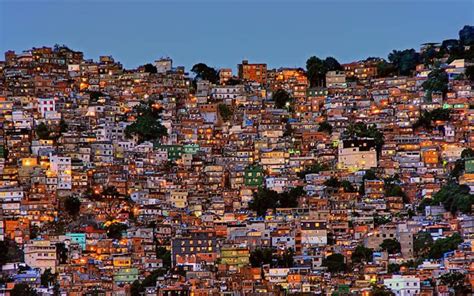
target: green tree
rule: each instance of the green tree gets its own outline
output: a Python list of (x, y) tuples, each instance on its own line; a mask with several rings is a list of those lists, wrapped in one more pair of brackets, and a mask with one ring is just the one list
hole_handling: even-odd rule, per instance
[(22, 253), (19, 247), (16, 243), (16, 242), (7, 238), (6, 238), (2, 241), (0, 241), (0, 266), (1, 266), (7, 263), (12, 262), (20, 261), (21, 257), (22, 257)]
[(328, 187), (337, 188), (341, 187), (341, 182), (335, 177), (331, 176), (328, 180), (326, 180), (323, 184)]
[(130, 289), (130, 295), (133, 296), (140, 296), (144, 294), (145, 290), (145, 289), (139, 280), (136, 280), (131, 284)]
[(273, 252), (271, 248), (258, 248), (253, 251), (250, 254), (249, 260), (252, 267), (261, 267), (264, 265), (268, 264), (272, 264), (273, 256)]
[(191, 70), (191, 71), (196, 74), (195, 79), (199, 79), (206, 80), (216, 85), (219, 81), (219, 75), (217, 71), (214, 68), (210, 67), (203, 63), (198, 63), (193, 66)]
[(281, 268), (289, 268), (293, 267), (294, 261), (294, 250), (291, 248), (285, 250), (282, 255), (276, 257), (277, 262), (277, 266)]
[(59, 132), (62, 134), (68, 131), (68, 125), (64, 119), (61, 119), (59, 125)]
[(474, 67), (472, 64), (471, 66), (467, 66), (465, 70), (465, 76), (472, 82), (474, 82)]
[(156, 254), (157, 258), (162, 260), (163, 264), (163, 267), (168, 270), (171, 266), (171, 252), (164, 247), (162, 246), (160, 246), (156, 248)]
[(233, 113), (232, 109), (226, 104), (219, 104), (218, 107), (219, 113), (222, 119), (226, 122), (232, 117)]
[(448, 84), (449, 80), (447, 74), (443, 69), (437, 68), (431, 71), (428, 75), (428, 77), (426, 81), (422, 84), (423, 89), (427, 92), (428, 96), (428, 98), (431, 98), (431, 94), (434, 92), (441, 93), (445, 95), (448, 89)]
[(430, 112), (431, 111), (424, 110), (421, 114), (419, 119), (415, 123), (413, 127), (415, 128), (422, 127), (426, 129), (431, 130), (433, 127), (432, 123), (435, 121), (449, 121), (450, 119), (450, 111), (449, 109), (445, 109), (437, 108)]
[(391, 196), (402, 197), (404, 203), (408, 203), (410, 202), (402, 187), (398, 184), (400, 181), (398, 175), (394, 176), (396, 177), (391, 177), (384, 179), (384, 183), (385, 195), (387, 196)]
[(394, 294), (390, 289), (389, 290), (386, 286), (382, 285), (381, 286), (373, 285), (371, 291), (371, 296), (395, 296), (395, 292)]
[(34, 239), (37, 238), (40, 233), (40, 228), (36, 225), (30, 225), (30, 239)]
[(67, 213), (72, 216), (76, 216), (80, 211), (81, 202), (80, 201), (78, 197), (74, 196), (67, 196), (64, 202), (64, 206)]
[(305, 193), (304, 192), (303, 188), (299, 186), (292, 189), (286, 192), (278, 193), (275, 191), (262, 188), (258, 190), (258, 192), (254, 193), (254, 198), (249, 204), (249, 209), (256, 211), (257, 215), (264, 216), (268, 209), (274, 209), (278, 207), (291, 208), (298, 206), (298, 198)]
[(47, 127), (45, 123), (41, 122), (36, 128), (36, 134), (38, 138), (42, 140), (46, 140), (50, 139), (50, 133), (51, 133), (48, 127)]
[(307, 60), (306, 64), (307, 76), (311, 87), (319, 86), (323, 86), (325, 81), (326, 67), (325, 69), (324, 61), (314, 55)]
[(307, 60), (306, 64), (307, 76), (311, 86), (313, 87), (318, 86), (325, 86), (325, 76), (328, 71), (342, 70), (343, 68), (335, 58), (331, 57), (327, 57), (326, 59), (322, 60), (318, 57), (312, 56)]
[(400, 241), (399, 243), (398, 240), (394, 239), (384, 239), (382, 243), (380, 244), (380, 248), (385, 251), (386, 251), (390, 254), (395, 254), (400, 253), (401, 249)]
[(380, 77), (385, 77), (394, 76), (397, 72), (398, 71), (396, 67), (391, 63), (389, 63), (385, 60), (383, 59), (377, 63), (377, 75)]
[(19, 284), (15, 284), (14, 288), (10, 291), (10, 295), (13, 296), (37, 296), (38, 294), (35, 289), (29, 286), (28, 284), (24, 283), (17, 283)]
[(458, 245), (464, 241), (458, 233), (455, 233), (449, 237), (440, 239), (437, 239), (432, 246), (429, 253), (429, 258), (437, 259), (442, 258), (444, 253), (453, 251), (453, 250), (457, 249)]
[(122, 237), (122, 232), (128, 229), (127, 225), (126, 225), (122, 223), (111, 223), (107, 229), (107, 237), (113, 239), (120, 240)]
[(472, 206), (474, 203), (474, 195), (470, 194), (470, 190), (469, 186), (465, 185), (461, 185), (452, 182), (444, 186), (434, 195), (432, 201), (429, 203), (433, 205), (443, 204), (444, 208), (452, 213), (460, 212), (468, 214), (472, 212)]
[(416, 66), (420, 61), (419, 54), (413, 49), (407, 49), (401, 51), (397, 50), (393, 50), (388, 56), (389, 61), (395, 66), (399, 75), (409, 75), (415, 70)]
[(394, 273), (398, 273), (400, 271), (400, 267), (402, 267), (398, 264), (394, 263), (390, 263), (387, 267), (387, 272), (392, 274)]
[(255, 193), (253, 199), (249, 204), (249, 209), (256, 211), (257, 215), (260, 216), (264, 216), (267, 210), (272, 208), (276, 208), (278, 200), (278, 194), (276, 191), (264, 189), (259, 189), (257, 193)]
[(328, 271), (332, 273), (344, 272), (348, 269), (347, 268), (345, 261), (345, 257), (341, 254), (337, 253), (330, 255), (323, 259), (322, 263), (322, 267), (323, 266), (327, 267)]
[(306, 178), (304, 177), (308, 174), (315, 174), (320, 172), (323, 171), (329, 170), (329, 166), (326, 164), (317, 162), (315, 164), (303, 171), (298, 173), (298, 176), (301, 178)]
[(353, 186), (351, 182), (347, 180), (343, 180), (341, 183), (341, 187), (343, 188), (345, 192), (357, 192), (356, 188)]
[(162, 110), (154, 107), (152, 100), (147, 103), (142, 103), (134, 108), (134, 112), (137, 113), (136, 121), (129, 125), (125, 129), (125, 137), (130, 138), (135, 134), (138, 138), (138, 142), (151, 141), (159, 139), (162, 137), (167, 135), (167, 130), (160, 122), (161, 114), (160, 116)]
[(380, 152), (384, 143), (384, 136), (382, 132), (377, 128), (375, 124), (369, 126), (361, 121), (356, 123), (350, 123), (344, 132), (343, 135), (344, 138), (373, 138), (378, 154)]
[(428, 255), (432, 246), (434, 242), (434, 241), (430, 233), (424, 231), (420, 231), (415, 236), (413, 244), (414, 249), (414, 253), (416, 257), (424, 257)]
[(470, 158), (474, 157), (474, 150), (470, 148), (467, 148), (463, 150), (461, 154), (461, 158), (463, 159)]
[(51, 268), (47, 268), (41, 276), (41, 286), (46, 287), (53, 286), (57, 284), (57, 275), (56, 273), (52, 273)]
[(439, 277), (439, 280), (442, 285), (446, 285), (450, 290), (454, 292), (454, 295), (460, 295), (458, 296), (464, 295), (468, 295), (471, 290), (466, 283), (466, 276), (463, 274), (459, 272), (449, 272), (444, 274)]
[(474, 45), (474, 26), (466, 25), (459, 31), (459, 39), (462, 45)]
[(90, 100), (93, 101), (98, 101), (100, 98), (105, 96), (105, 94), (101, 92), (97, 91), (92, 91), (88, 94), (90, 95)]
[(368, 170), (366, 170), (364, 175), (362, 179), (362, 183), (360, 187), (359, 188), (359, 194), (361, 195), (365, 195), (365, 180), (378, 180), (377, 176), (376, 175), (374, 170), (370, 169)]
[(276, 108), (284, 108), (288, 105), (287, 104), (291, 103), (292, 99), (292, 98), (289, 93), (282, 89), (278, 89), (272, 94), (272, 98), (275, 103)]
[(56, 243), (56, 249), (57, 257), (59, 261), (59, 264), (65, 264), (67, 263), (68, 255), (68, 250), (65, 245), (65, 244), (61, 242), (62, 243)]
[(149, 63), (144, 65), (144, 71), (147, 73), (157, 73), (157, 68), (153, 65)]
[(352, 262), (355, 263), (364, 263), (371, 262), (373, 258), (373, 250), (369, 248), (367, 248), (362, 245), (358, 245), (352, 254)]
[(324, 132), (328, 134), (332, 134), (333, 129), (332, 125), (327, 122), (328, 121), (324, 121), (320, 123), (318, 129), (319, 132)]
[(324, 65), (326, 69), (326, 73), (328, 71), (338, 71), (343, 70), (343, 68), (337, 60), (333, 57), (326, 57), (326, 58), (324, 61)]

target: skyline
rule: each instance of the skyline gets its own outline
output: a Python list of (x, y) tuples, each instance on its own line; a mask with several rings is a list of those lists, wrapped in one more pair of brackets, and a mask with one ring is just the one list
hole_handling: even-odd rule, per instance
[[(188, 69), (197, 63), (202, 62), (217, 68), (234, 68), (244, 59), (254, 62), (264, 62), (275, 68), (286, 66), (304, 67), (307, 58), (314, 55), (320, 57), (333, 56), (342, 63), (363, 59), (370, 56), (385, 57), (394, 49), (418, 48), (424, 42), (439, 42), (445, 39), (456, 38), (462, 26), (474, 23), (474, 1), (457, 1), (450, 4), (450, 11), (456, 11), (455, 15), (446, 15), (446, 4), (439, 2), (419, 1), (415, 3), (386, 1), (382, 2), (366, 1), (351, 3), (340, 1), (335, 3), (321, 2), (300, 2), (296, 3), (278, 2), (271, 5), (266, 1), (217, 3), (212, 1), (197, 3), (182, 1), (177, 3), (163, 2), (141, 2), (137, 5), (129, 2), (112, 3), (103, 1), (97, 3), (69, 1), (64, 2), (42, 1), (35, 3), (26, 1), (18, 2), (2, 1), (0, 5), (0, 49), (2, 53), (10, 49), (19, 52), (33, 47), (50, 46), (59, 43), (84, 52), (86, 57), (96, 60), (101, 55), (111, 55), (128, 68), (134, 68), (162, 57), (171, 57), (176, 65), (183, 65)], [(282, 14), (286, 16), (285, 24), (278, 28)], [(41, 28), (32, 34), (31, 28)], [(356, 28), (352, 33), (348, 28)], [(73, 22), (75, 14), (78, 21)], [(243, 18), (251, 21), (241, 22)]]

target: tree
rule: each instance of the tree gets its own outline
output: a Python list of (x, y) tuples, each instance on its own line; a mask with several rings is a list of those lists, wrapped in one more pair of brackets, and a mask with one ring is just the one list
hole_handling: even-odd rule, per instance
[(107, 229), (107, 237), (113, 239), (120, 240), (122, 237), (122, 232), (128, 229), (127, 225), (126, 225), (122, 223), (111, 223)]
[(262, 266), (267, 264), (271, 264), (273, 259), (273, 252), (271, 248), (258, 248), (253, 251), (250, 254), (249, 260), (252, 267), (262, 267)]
[(171, 266), (171, 252), (164, 247), (160, 246), (156, 248), (156, 254), (157, 258), (161, 259), (163, 263), (163, 267), (167, 269), (168, 270)]
[(455, 233), (449, 237), (440, 239), (437, 239), (432, 246), (429, 253), (429, 258), (438, 259), (443, 257), (444, 253), (450, 252), (456, 249), (457, 249), (458, 245), (462, 243), (464, 241), (458, 233)]
[(167, 135), (167, 130), (159, 121), (161, 117), (162, 108), (156, 108), (153, 101), (150, 101), (146, 103), (143, 102), (134, 108), (134, 112), (138, 114), (136, 121), (129, 125), (125, 129), (125, 137), (130, 138), (135, 134), (138, 138), (138, 142), (151, 141), (155, 140)]
[(474, 150), (470, 148), (467, 148), (463, 150), (461, 154), (461, 158), (463, 159), (470, 158), (474, 157)]
[(130, 287), (130, 292), (132, 296), (138, 296), (143, 295), (147, 287), (156, 287), (156, 285), (158, 277), (165, 275), (166, 271), (163, 269), (157, 269), (153, 271), (141, 282), (139, 280), (135, 280)]
[(307, 76), (311, 86), (313, 87), (318, 86), (325, 86), (325, 76), (328, 71), (342, 70), (343, 68), (336, 59), (332, 57), (327, 57), (324, 61), (317, 57), (313, 56), (307, 60), (306, 64)]
[(293, 267), (294, 261), (294, 250), (291, 248), (285, 250), (282, 255), (276, 257), (277, 262), (277, 266), (281, 268), (289, 268)]
[(328, 271), (332, 273), (343, 272), (347, 271), (347, 267), (345, 262), (345, 258), (342, 254), (336, 253), (330, 255), (323, 259), (322, 264), (323, 266), (327, 267)]
[(413, 126), (415, 128), (422, 127), (428, 130), (434, 129), (432, 123), (435, 121), (449, 121), (450, 119), (450, 111), (449, 109), (445, 109), (437, 108), (430, 112), (431, 111), (424, 110), (421, 114), (420, 118), (417, 121)]
[(219, 113), (222, 119), (226, 122), (232, 117), (233, 113), (233, 112), (229, 107), (227, 104), (219, 104), (218, 107)]
[(434, 92), (441, 93), (445, 95), (448, 89), (448, 83), (449, 81), (447, 73), (442, 69), (436, 68), (431, 71), (428, 75), (427, 79), (422, 85), (423, 88), (427, 93), (428, 98), (431, 98), (431, 94)]
[(40, 228), (36, 225), (30, 225), (30, 239), (34, 239), (37, 238), (40, 233)]
[(384, 183), (385, 195), (387, 196), (391, 196), (402, 197), (404, 203), (408, 203), (410, 202), (402, 187), (398, 184), (400, 182), (399, 177), (400, 176), (396, 175), (395, 176), (384, 179)]
[(257, 215), (260, 216), (264, 216), (267, 210), (271, 208), (276, 208), (278, 199), (278, 194), (276, 191), (264, 189), (259, 189), (257, 193), (255, 193), (253, 199), (249, 204), (249, 209), (256, 211)]
[(374, 285), (372, 287), (371, 296), (395, 296), (395, 293), (394, 293), (384, 285), (380, 286)]
[(465, 76), (472, 82), (474, 82), (474, 67), (472, 64), (471, 66), (467, 66), (465, 70)]
[(474, 26), (466, 25), (459, 31), (459, 39), (461, 44), (464, 45), (474, 45)]
[(432, 246), (434, 242), (434, 241), (430, 233), (423, 231), (419, 231), (415, 236), (413, 244), (414, 252), (415, 256), (418, 257), (424, 257), (428, 255)]
[(326, 69), (326, 73), (328, 71), (338, 71), (343, 70), (343, 68), (337, 60), (333, 57), (327, 57), (324, 61), (324, 65)]
[(61, 119), (59, 125), (59, 132), (62, 134), (68, 131), (68, 125), (64, 119)]
[(386, 251), (390, 254), (395, 254), (400, 253), (401, 249), (400, 241), (399, 243), (398, 240), (394, 239), (384, 239), (382, 243), (380, 244), (380, 248), (385, 251)]
[(147, 73), (157, 73), (157, 69), (156, 66), (153, 65), (149, 63), (144, 65), (144, 71)]
[(366, 171), (365, 172), (363, 179), (366, 180), (377, 180), (377, 177), (374, 170), (370, 169)]
[(396, 74), (398, 70), (396, 68), (392, 63), (389, 63), (385, 60), (383, 59), (377, 63), (377, 75), (380, 77), (387, 77), (392, 76)]
[(356, 123), (350, 123), (344, 132), (343, 135), (344, 138), (373, 138), (378, 154), (380, 152), (384, 143), (384, 136), (382, 132), (378, 129), (375, 124), (369, 126), (361, 121)]
[(387, 267), (387, 272), (392, 274), (394, 273), (398, 273), (400, 270), (400, 265), (395, 263), (390, 263)]
[(395, 66), (399, 75), (409, 75), (415, 70), (416, 66), (419, 62), (419, 54), (413, 49), (407, 49), (402, 51), (397, 50), (393, 50), (388, 56), (389, 61)]
[(65, 244), (61, 242), (62, 243), (56, 243), (56, 247), (57, 257), (59, 259), (59, 263), (61, 264), (65, 264), (67, 263), (68, 255), (68, 250), (65, 245)]
[(97, 91), (92, 91), (88, 94), (90, 95), (90, 100), (92, 101), (96, 101), (100, 99), (100, 97), (106, 96), (105, 95), (105, 94), (101, 92)]
[(78, 197), (74, 196), (68, 196), (65, 200), (64, 205), (65, 209), (68, 214), (72, 216), (76, 216), (80, 211), (81, 202), (80, 201)]
[(335, 177), (331, 176), (328, 180), (326, 180), (323, 184), (328, 187), (337, 188), (341, 187), (341, 182)]
[(357, 192), (356, 188), (353, 186), (351, 182), (347, 180), (343, 180), (341, 183), (341, 187), (343, 188), (345, 192)]
[(275, 191), (266, 189), (259, 189), (257, 193), (254, 194), (254, 198), (249, 204), (249, 209), (256, 211), (258, 216), (264, 216), (268, 209), (274, 209), (278, 207), (290, 208), (298, 206), (298, 199), (304, 192), (303, 187), (296, 187), (287, 192), (279, 193)]
[(390, 217), (378, 215), (377, 213), (373, 216), (374, 222), (374, 226), (378, 226), (386, 224), (390, 222), (392, 222), (391, 221)]
[(275, 103), (276, 108), (283, 108), (287, 107), (287, 104), (291, 103), (292, 99), (292, 98), (289, 93), (282, 89), (279, 89), (272, 94), (272, 98)]
[(138, 296), (143, 295), (144, 291), (145, 293), (145, 288), (144, 288), (139, 280), (136, 280), (131, 284), (130, 289), (130, 295), (133, 296)]
[(324, 171), (329, 170), (329, 166), (327, 164), (318, 162), (316, 163), (307, 169), (303, 171), (298, 173), (298, 176), (301, 178), (306, 178), (304, 177), (308, 174), (316, 174), (322, 171)]
[(36, 128), (36, 134), (38, 138), (42, 140), (46, 140), (50, 139), (50, 133), (51, 133), (48, 127), (47, 127), (45, 123), (41, 122)]
[(318, 129), (319, 132), (324, 132), (328, 134), (332, 134), (333, 129), (332, 125), (327, 122), (328, 121), (324, 121), (320, 123)]
[(468, 295), (468, 293), (472, 290), (465, 284), (466, 280), (466, 276), (465, 275), (461, 273), (456, 271), (457, 272), (449, 272), (444, 274), (439, 277), (439, 280), (442, 285), (445, 285), (454, 292), (454, 295)]
[(41, 276), (41, 286), (46, 287), (53, 286), (56, 284), (57, 274), (51, 272), (51, 268), (47, 268)]
[(307, 60), (306, 64), (307, 76), (311, 87), (319, 86), (323, 86), (324, 84), (326, 71), (323, 60), (322, 60), (315, 56), (312, 56)]
[(474, 195), (470, 194), (470, 190), (469, 186), (465, 185), (460, 185), (456, 183), (451, 182), (441, 188), (433, 197), (430, 204), (433, 205), (443, 204), (444, 208), (454, 214), (459, 211), (463, 213), (470, 214), (472, 211), (472, 206), (474, 203)]
[(371, 262), (373, 258), (373, 250), (369, 248), (367, 248), (362, 245), (358, 245), (352, 254), (352, 262), (354, 263), (358, 263)]
[(13, 296), (37, 296), (38, 294), (35, 289), (29, 286), (28, 284), (24, 283), (17, 283), (19, 284), (15, 284), (14, 288), (11, 290), (10, 295)]
[(199, 79), (206, 80), (214, 84), (217, 84), (219, 80), (219, 75), (217, 71), (214, 68), (210, 67), (203, 63), (198, 63), (193, 66), (191, 70), (191, 71), (196, 74), (195, 79)]
[(22, 253), (16, 242), (7, 238), (4, 239), (6, 240), (0, 241), (0, 266), (2, 266), (7, 263), (9, 262), (13, 262), (20, 261), (21, 256), (22, 258)]
[(359, 194), (364, 195), (365, 195), (365, 180), (377, 180), (377, 177), (374, 170), (370, 169), (368, 170), (366, 170), (364, 175), (362, 179), (362, 183), (360, 187), (359, 188)]

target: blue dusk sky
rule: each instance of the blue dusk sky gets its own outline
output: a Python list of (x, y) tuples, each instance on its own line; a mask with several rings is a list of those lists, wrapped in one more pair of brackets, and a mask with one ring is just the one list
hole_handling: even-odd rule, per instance
[(369, 56), (385, 57), (392, 49), (419, 48), (420, 44), (458, 37), (458, 32), (465, 24), (474, 25), (474, 1), (384, 0), (283, 1), (255, 0), (232, 1), (228, 0), (216, 1), (181, 0), (171, 1), (146, 1), (78, 0), (48, 1), (0, 0), (0, 51), (13, 50), (18, 52), (32, 47), (51, 46), (57, 43), (66, 45), (73, 49), (83, 51), (86, 57), (96, 59), (101, 55), (111, 55), (130, 69), (164, 56), (172, 57), (175, 65), (184, 65), (188, 70), (194, 63), (203, 62), (215, 67), (235, 67), (243, 58), (253, 62), (266, 62), (271, 67), (304, 67), (306, 59), (313, 54), (320, 57), (335, 56), (341, 63), (362, 59)]

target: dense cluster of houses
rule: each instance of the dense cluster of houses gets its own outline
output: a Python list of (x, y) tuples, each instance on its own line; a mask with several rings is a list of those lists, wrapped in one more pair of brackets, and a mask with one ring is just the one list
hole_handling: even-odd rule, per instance
[[(381, 76), (373, 60), (343, 64), (339, 70), (327, 71), (322, 85), (312, 86), (304, 69), (292, 68), (269, 69), (266, 64), (242, 61), (236, 69), (219, 69), (217, 80), (195, 79), (181, 67), (175, 67), (171, 58), (162, 58), (149, 65), (127, 70), (110, 56), (101, 56), (98, 61), (85, 59), (82, 53), (63, 46), (33, 48), (19, 53), (8, 51), (0, 65), (0, 249), (2, 265), (1, 295), (16, 295), (20, 289), (43, 295), (347, 295), (441, 295), (470, 290), (474, 285), (474, 219), (472, 212), (474, 181), (474, 90), (465, 72), (471, 65), (467, 59), (437, 60), (448, 78), (446, 93), (428, 93), (422, 88), (434, 66), (420, 63), (410, 76)], [(284, 90), (284, 106), (276, 102), (275, 94)]]

